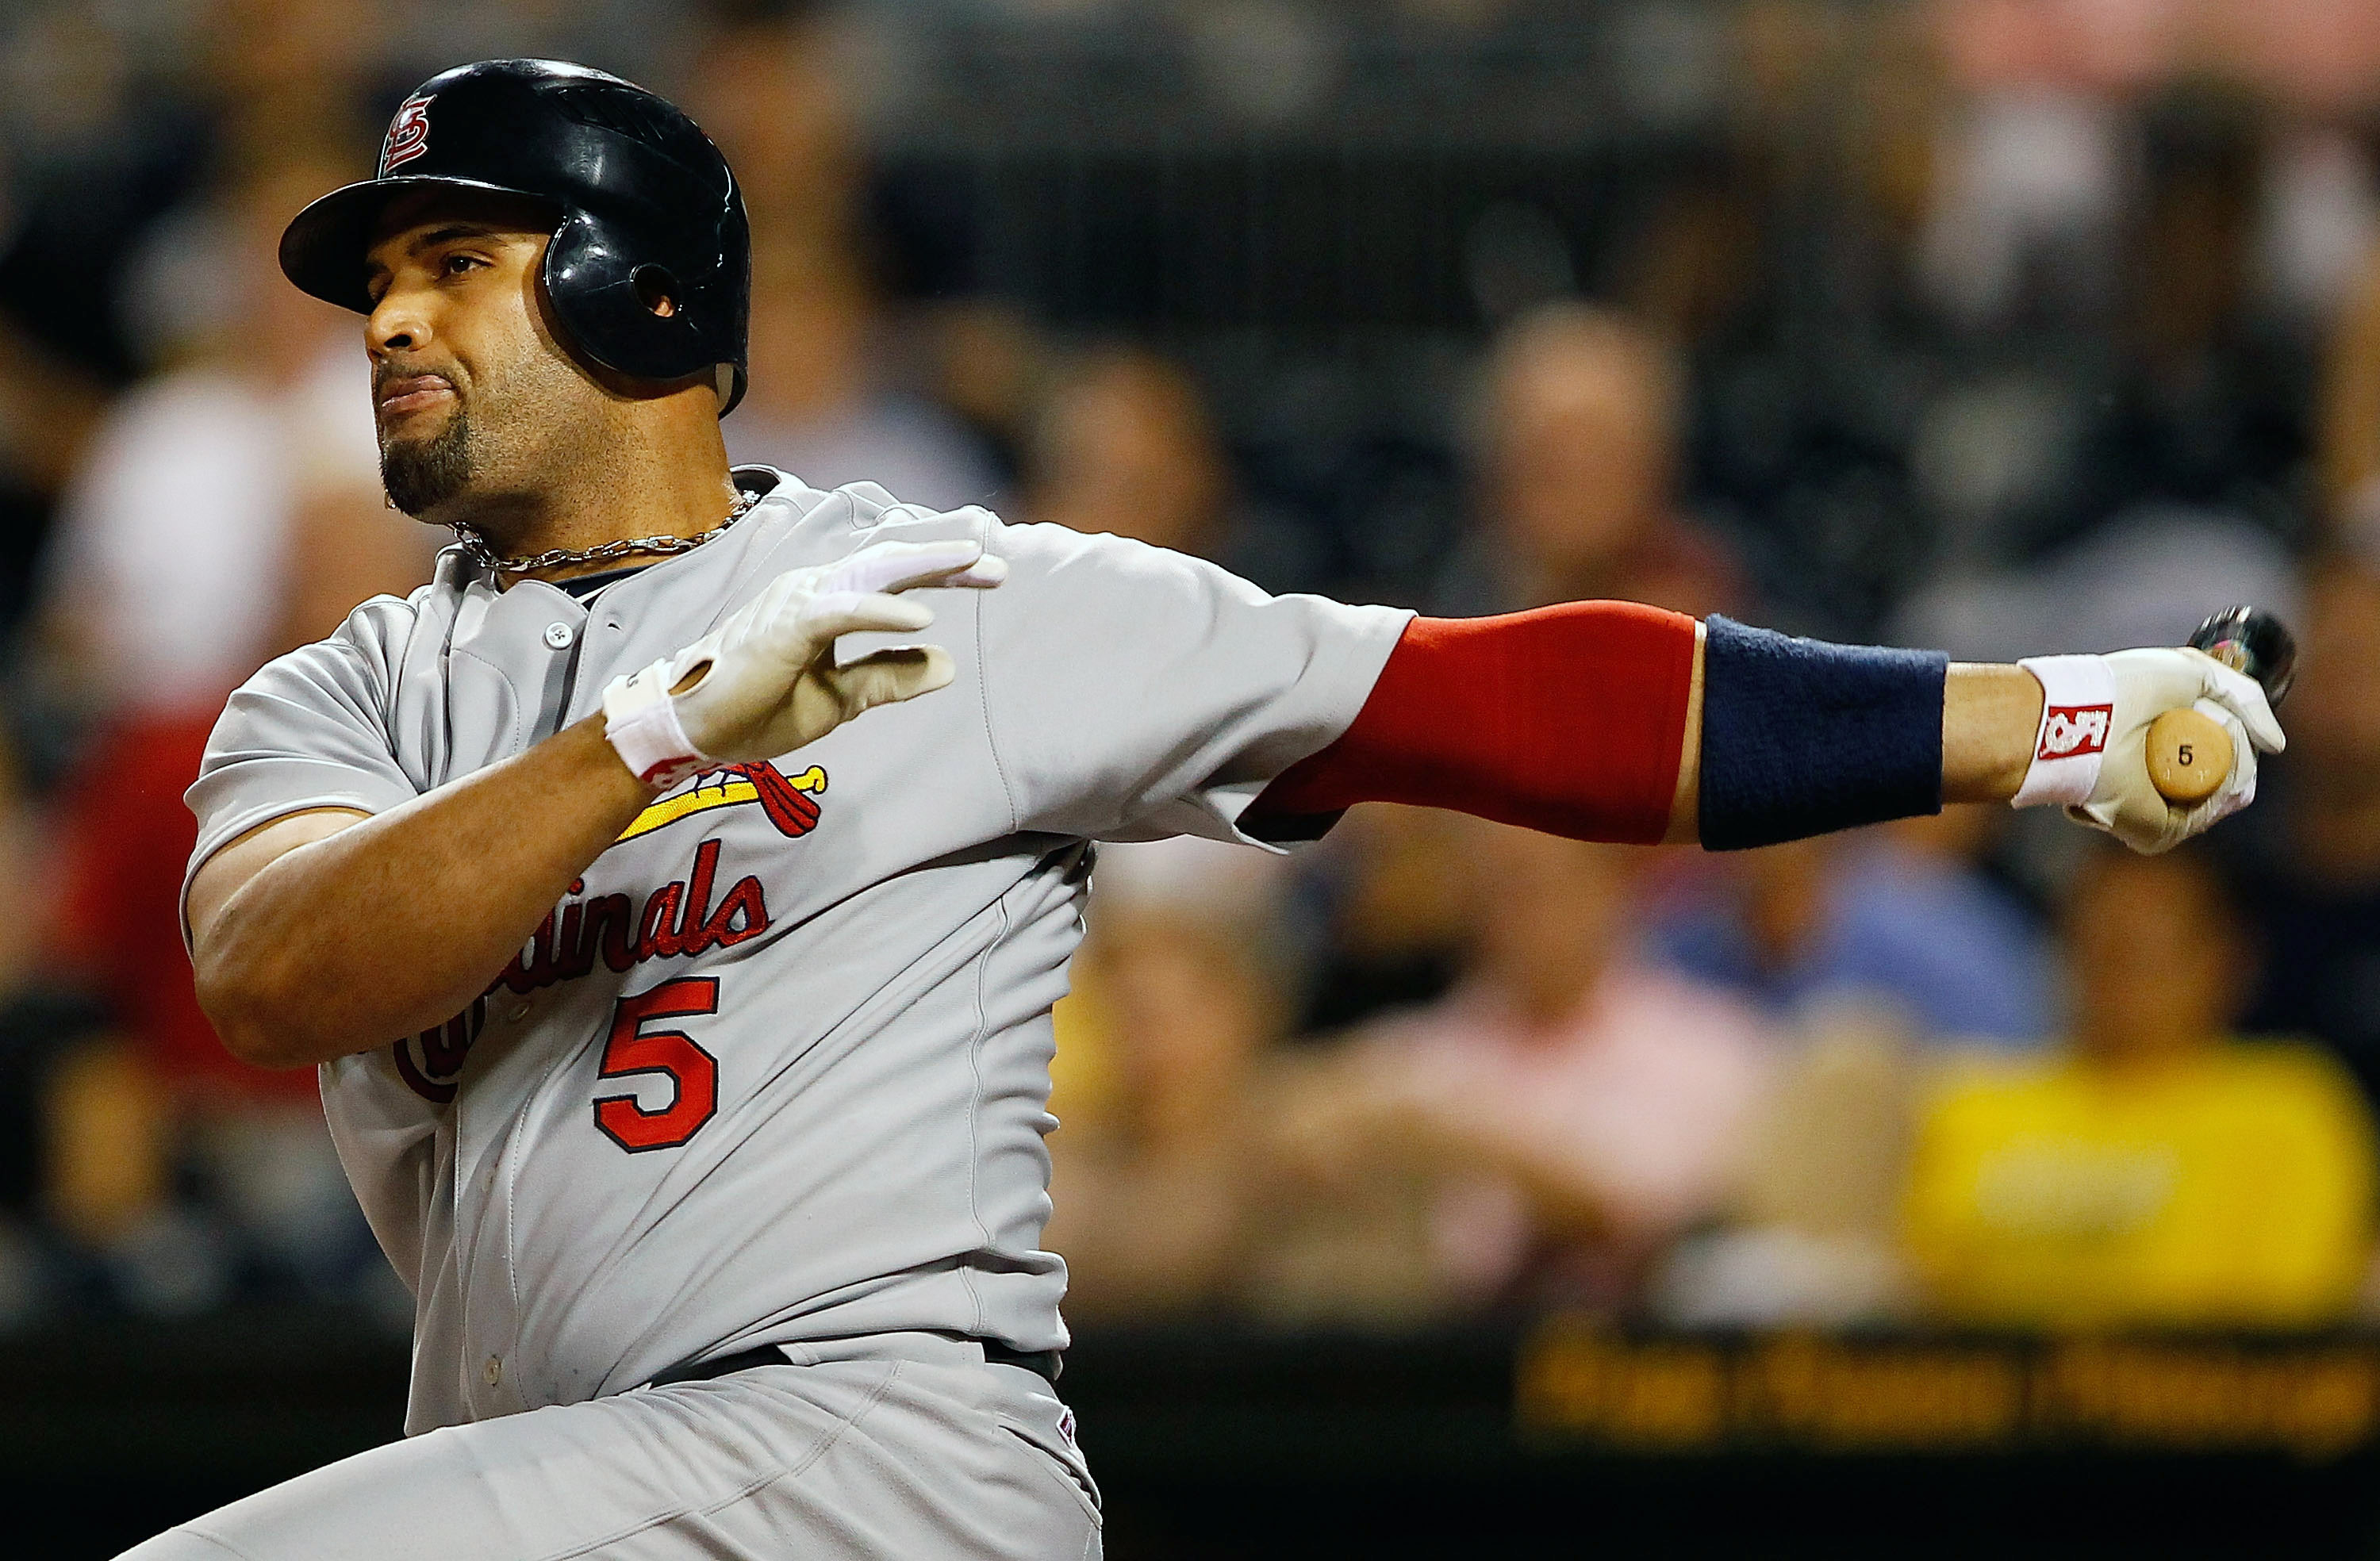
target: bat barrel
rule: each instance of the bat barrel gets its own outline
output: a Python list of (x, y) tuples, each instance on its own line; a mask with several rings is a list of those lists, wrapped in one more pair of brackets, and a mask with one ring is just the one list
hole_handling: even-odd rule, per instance
[(2293, 681), (2298, 648), (2293, 635), (2274, 613), (2245, 604), (2228, 608), (2209, 616), (2187, 642), (2257, 682), (2265, 690), (2269, 704), (2278, 706)]
[[(2214, 794), (2229, 775), (2234, 756), (2232, 740), (2221, 725), (2192, 708), (2162, 713), (2150, 726), (2144, 754), (2152, 782), (2168, 802), (2182, 807), (2193, 806)], [(2294, 636), (2274, 613), (2252, 606), (2239, 604), (2208, 616), (2187, 643), (2258, 682), (2271, 705), (2278, 706), (2293, 681), (2297, 651)]]

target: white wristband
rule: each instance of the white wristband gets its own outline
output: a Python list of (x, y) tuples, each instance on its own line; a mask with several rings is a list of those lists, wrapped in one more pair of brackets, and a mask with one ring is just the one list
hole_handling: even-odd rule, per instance
[(669, 690), (674, 681), (672, 659), (657, 662), (634, 674), (615, 679), (606, 686), (602, 698), (606, 736), (632, 772), (646, 783), (667, 790), (712, 764), (686, 736)]
[(2039, 681), (2046, 696), (2031, 764), (2011, 805), (2018, 807), (2050, 805), (2078, 806), (2089, 803), (2097, 782), (2106, 748), (2112, 736), (2115, 694), (2114, 677), (2103, 658), (2093, 654), (2029, 658), (2018, 662)]

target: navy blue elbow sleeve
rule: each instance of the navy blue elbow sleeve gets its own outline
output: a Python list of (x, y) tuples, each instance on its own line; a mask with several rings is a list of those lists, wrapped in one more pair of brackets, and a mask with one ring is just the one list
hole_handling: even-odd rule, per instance
[(1836, 645), (1755, 629), (1714, 614), (1706, 623), (1698, 823), (1702, 844), (1716, 851), (1755, 847), (1899, 817), (1937, 813), (1941, 806), (1942, 721), (1948, 659), (1942, 653)]

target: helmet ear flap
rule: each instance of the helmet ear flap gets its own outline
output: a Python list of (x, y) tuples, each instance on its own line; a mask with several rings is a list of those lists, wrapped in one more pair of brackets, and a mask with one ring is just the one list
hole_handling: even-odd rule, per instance
[(670, 381), (706, 371), (727, 357), (706, 339), (690, 289), (665, 264), (639, 260), (601, 218), (575, 211), (558, 227), (544, 256), (543, 277), (547, 295), (577, 353), (597, 365), (629, 377)]

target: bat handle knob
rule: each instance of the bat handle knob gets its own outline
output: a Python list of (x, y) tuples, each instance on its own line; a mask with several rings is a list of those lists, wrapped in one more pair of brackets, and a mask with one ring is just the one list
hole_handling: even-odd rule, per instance
[(2153, 720), (2145, 737), (2145, 761), (2152, 783), (2160, 795), (2175, 806), (2191, 807), (2205, 801), (2222, 786), (2233, 767), (2234, 752), (2229, 732), (2213, 719), (2192, 708), (2166, 710)]

